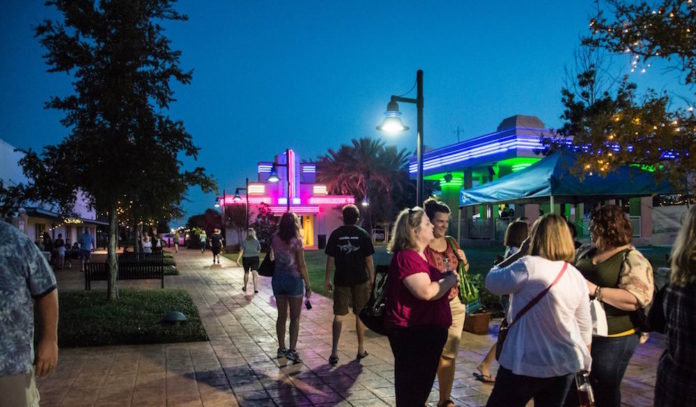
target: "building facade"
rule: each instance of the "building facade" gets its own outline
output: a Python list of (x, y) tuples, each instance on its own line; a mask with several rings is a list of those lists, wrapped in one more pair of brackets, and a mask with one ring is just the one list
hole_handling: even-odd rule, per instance
[[(272, 213), (279, 216), (289, 210), (294, 213), (300, 218), (304, 243), (305, 247), (310, 249), (315, 248), (323, 249), (329, 233), (342, 224), (341, 209), (344, 205), (354, 203), (354, 197), (346, 195), (329, 195), (327, 185), (316, 183), (317, 168), (314, 162), (301, 162), (300, 158), (291, 148), (282, 153), (277, 155), (273, 161), (266, 161), (258, 162), (256, 181), (250, 181), (244, 194), (238, 196), (228, 195), (218, 198), (221, 205), (245, 205), (248, 199), (250, 215), (253, 219), (258, 212), (259, 206), (267, 205)], [(234, 239), (235, 233), (227, 233), (228, 238)], [(235, 244), (232, 240), (229, 244)]]

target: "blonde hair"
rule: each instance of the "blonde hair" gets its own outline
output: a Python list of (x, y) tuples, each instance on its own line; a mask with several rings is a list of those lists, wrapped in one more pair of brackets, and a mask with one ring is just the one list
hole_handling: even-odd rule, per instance
[(257, 236), (255, 230), (252, 228), (248, 228), (247, 233), (246, 240), (257, 240)]
[(399, 251), (408, 248), (416, 248), (417, 246), (414, 240), (414, 232), (418, 231), (424, 215), (425, 217), (425, 211), (419, 207), (414, 207), (414, 208), (402, 210), (397, 217), (392, 232), (392, 237), (387, 247), (388, 252), (395, 254)]
[(671, 254), (671, 283), (678, 286), (684, 286), (696, 281), (696, 206), (692, 206), (687, 213), (683, 225), (680, 230), (673, 246)]
[(536, 220), (532, 227), (531, 234), (531, 241), (529, 254), (542, 257), (554, 261), (562, 260), (569, 262), (573, 262), (575, 258), (575, 248), (571, 233), (568, 227), (565, 219), (558, 215), (552, 214), (547, 214)]

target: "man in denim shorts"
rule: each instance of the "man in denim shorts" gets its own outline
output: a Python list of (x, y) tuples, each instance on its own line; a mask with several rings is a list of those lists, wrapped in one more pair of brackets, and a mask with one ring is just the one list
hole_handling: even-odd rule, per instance
[[(334, 309), (332, 352), (328, 362), (335, 366), (338, 362), (337, 348), (340, 337), (344, 317), (348, 314), (350, 304), (356, 317), (356, 330), (358, 341), (358, 352), (356, 358), (361, 359), (368, 355), (364, 348), (365, 325), (359, 319), (358, 315), (369, 299), (371, 287), (374, 280), (374, 269), (373, 260), (374, 248), (369, 234), (363, 229), (356, 225), (359, 218), (359, 209), (354, 205), (345, 205), (342, 210), (344, 225), (333, 231), (329, 238), (325, 251), (327, 256), (325, 282), (325, 288), (327, 292), (333, 289)], [(331, 282), (331, 272), (335, 265), (335, 271), (333, 288)]]

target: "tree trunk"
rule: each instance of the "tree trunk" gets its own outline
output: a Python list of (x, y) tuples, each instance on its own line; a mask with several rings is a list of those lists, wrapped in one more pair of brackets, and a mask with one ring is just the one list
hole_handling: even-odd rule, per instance
[(116, 205), (112, 205), (109, 211), (109, 235), (107, 253), (107, 263), (109, 271), (109, 278), (107, 286), (107, 297), (111, 302), (119, 298), (118, 292), (117, 282), (118, 270), (117, 251), (118, 237), (118, 221)]

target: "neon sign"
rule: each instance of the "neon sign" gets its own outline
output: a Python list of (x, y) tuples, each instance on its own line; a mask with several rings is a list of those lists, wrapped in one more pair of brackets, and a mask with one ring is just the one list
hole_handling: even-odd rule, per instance
[(314, 196), (309, 198), (308, 203), (312, 205), (338, 205), (355, 204), (355, 198), (350, 196), (330, 195), (325, 196)]

